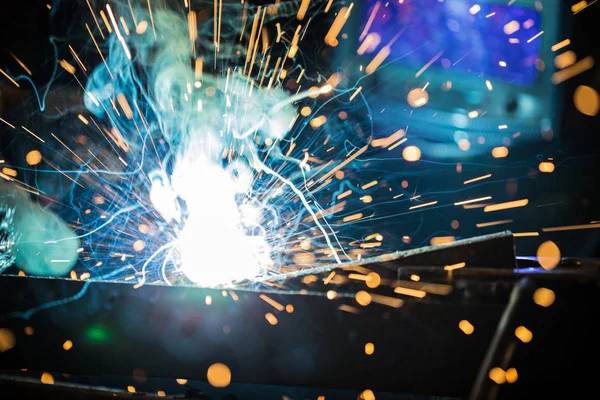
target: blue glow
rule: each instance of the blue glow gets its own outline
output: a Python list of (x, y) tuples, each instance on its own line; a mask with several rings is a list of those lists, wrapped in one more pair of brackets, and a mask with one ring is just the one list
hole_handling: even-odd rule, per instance
[[(398, 34), (398, 39), (393, 43), (390, 58), (402, 58), (400, 62), (413, 65), (418, 69), (439, 54), (443, 52), (433, 65), (443, 69), (461, 70), (470, 73), (497, 78), (511, 83), (528, 85), (534, 83), (538, 75), (535, 63), (540, 54), (543, 36), (530, 41), (541, 30), (541, 14), (534, 9), (514, 5), (509, 6), (460, 0), (405, 0), (402, 4), (391, 1), (387, 7), (380, 6), (368, 32), (380, 35), (380, 47), (389, 43)], [(376, 6), (377, 1), (369, 1), (364, 10), (361, 32)], [(370, 51), (374, 54), (380, 48)], [(507, 63), (504, 67), (500, 63)]]

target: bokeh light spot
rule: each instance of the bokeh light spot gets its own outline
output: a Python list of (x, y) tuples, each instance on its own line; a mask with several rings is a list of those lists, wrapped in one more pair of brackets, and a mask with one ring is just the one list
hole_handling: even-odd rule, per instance
[(415, 88), (408, 93), (407, 97), (407, 101), (409, 105), (416, 108), (421, 107), (427, 104), (429, 97), (428, 92), (419, 88)]
[(421, 157), (421, 150), (416, 146), (407, 146), (403, 151), (402, 155), (405, 160), (409, 162), (413, 162), (418, 161)]
[(219, 363), (215, 363), (208, 368), (207, 375), (208, 382), (214, 387), (226, 387), (230, 384), (231, 380), (231, 372), (229, 368), (225, 364)]
[(514, 368), (509, 368), (506, 372), (506, 380), (508, 383), (512, 383), (516, 382), (518, 378), (518, 374), (516, 369)]
[(363, 306), (366, 306), (370, 304), (372, 300), (372, 298), (370, 294), (364, 291), (360, 291), (356, 293), (355, 298), (358, 303)]
[(44, 372), (41, 377), (41, 381), (43, 384), (47, 384), (51, 385), (54, 384), (54, 380), (53, 375), (47, 372)]
[(574, 102), (576, 107), (578, 111), (585, 115), (590, 116), (596, 116), (600, 109), (600, 97), (596, 90), (590, 87), (581, 85), (575, 90), (574, 97)]
[(33, 150), (29, 152), (28, 152), (26, 156), (26, 161), (28, 165), (32, 166), (36, 165), (40, 163), (42, 159), (42, 157), (41, 153), (37, 150)]
[(498, 367), (495, 367), (490, 370), (489, 374), (489, 378), (493, 381), (498, 384), (504, 384), (506, 381), (506, 374), (504, 370)]
[(16, 339), (14, 333), (10, 330), (5, 328), (1, 328), (3, 329), (0, 329), (0, 353), (7, 351), (11, 349), (15, 346), (16, 342)]
[(533, 301), (538, 305), (542, 307), (549, 307), (554, 303), (555, 299), (555, 293), (551, 289), (543, 288), (544, 287), (536, 289), (533, 296)]
[(550, 241), (546, 241), (539, 246), (537, 252), (537, 256), (539, 264), (546, 270), (550, 270), (556, 267), (560, 262), (561, 253), (558, 247), (554, 242)]
[(376, 398), (373, 391), (369, 389), (367, 389), (363, 391), (360, 397), (364, 400), (375, 400)]
[(474, 327), (469, 321), (465, 320), (461, 320), (458, 325), (460, 330), (467, 335), (471, 335), (474, 331)]
[(520, 326), (515, 329), (515, 336), (520, 339), (523, 343), (528, 343), (532, 340), (533, 336), (532, 332), (524, 326)]

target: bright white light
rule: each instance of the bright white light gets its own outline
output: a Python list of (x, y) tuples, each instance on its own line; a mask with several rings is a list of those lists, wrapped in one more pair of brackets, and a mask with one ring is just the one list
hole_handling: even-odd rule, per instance
[(150, 198), (153, 204), (166, 221), (174, 220), (179, 221), (181, 217), (176, 195), (173, 190), (168, 184), (166, 176), (160, 172), (157, 172), (149, 175), (152, 182), (152, 185), (150, 193)]
[(242, 204), (239, 208), (241, 214), (241, 218), (242, 222), (246, 225), (253, 225), (257, 224), (259, 220), (261, 215), (261, 211), (259, 208), (249, 204)]
[(220, 210), (213, 209), (212, 216), (205, 213), (190, 213), (183, 230), (179, 236), (182, 272), (192, 281), (201, 286), (210, 287), (256, 277), (261, 273), (261, 258), (266, 246), (262, 238), (246, 236), (234, 223), (220, 219), (231, 212), (237, 213), (235, 206), (231, 209), (230, 205), (221, 204)]
[[(177, 237), (180, 251), (180, 269), (190, 280), (199, 285), (210, 287), (256, 277), (260, 274), (263, 267), (270, 263), (269, 248), (263, 236), (248, 236), (243, 229), (243, 224), (250, 225), (255, 224), (261, 213), (260, 209), (250, 205), (237, 206), (236, 195), (240, 188), (240, 182), (227, 171), (201, 156), (190, 152), (182, 157), (171, 178), (172, 189), (186, 204), (188, 213), (185, 225)], [(167, 195), (157, 197), (160, 201), (154, 204), (158, 211), (164, 214), (172, 211), (173, 205), (167, 201)], [(159, 180), (156, 180), (157, 189), (153, 186), (152, 192), (166, 193), (166, 189), (162, 188)]]

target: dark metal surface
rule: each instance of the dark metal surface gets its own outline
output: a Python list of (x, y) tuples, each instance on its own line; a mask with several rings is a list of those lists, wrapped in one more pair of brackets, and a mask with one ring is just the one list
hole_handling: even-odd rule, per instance
[[(321, 267), (306, 269), (285, 275), (286, 285), (293, 285), (302, 282), (296, 278), (315, 274), (326, 275), (332, 271), (343, 269), (349, 269), (353, 267), (366, 267), (377, 271), (382, 277), (397, 278), (402, 266), (429, 266), (440, 267), (468, 261), (469, 267), (486, 267), (511, 270), (517, 266), (515, 255), (513, 234), (508, 231), (502, 232), (465, 239), (437, 246), (426, 246), (406, 251), (399, 251), (383, 255), (345, 263), (341, 266), (337, 264), (326, 265)], [(275, 281), (281, 281), (285, 279), (280, 276), (275, 276), (268, 280)]]
[[(323, 280), (332, 272), (323, 271), (307, 282), (301, 275), (285, 282), (287, 290), (236, 290), (233, 298), (231, 291), (186, 287), (144, 286), (135, 290), (132, 285), (108, 282), (89, 283), (70, 280), (0, 276), (0, 325), (16, 334), (16, 346), (0, 355), (0, 369), (13, 373), (22, 369), (98, 377), (119, 375), (142, 391), (135, 379), (136, 374), (167, 379), (184, 378), (205, 381), (207, 368), (216, 361), (228, 365), (232, 373), (232, 386), (243, 384), (345, 389), (357, 394), (367, 388), (379, 393), (383, 392), (454, 396), (467, 396), (473, 385), (515, 284), (527, 269), (514, 270), (515, 260), (492, 279), (484, 276), (498, 269), (470, 267), (450, 272), (441, 268), (398, 265), (393, 257), (386, 263), (380, 258), (372, 264), (365, 260), (357, 267), (381, 274), (383, 284), (374, 290), (346, 276), (357, 268), (335, 269), (343, 283), (324, 285)], [(598, 346), (593, 327), (600, 295), (597, 283), (597, 266), (581, 265), (546, 273), (529, 274), (532, 287), (544, 286), (556, 291), (556, 303), (546, 309), (534, 304), (530, 293), (522, 296), (521, 304), (511, 312), (510, 323), (503, 328), (514, 347), (509, 367), (518, 368), (519, 380), (515, 383), (492, 387), (501, 398), (513, 398), (526, 393), (551, 393), (577, 382), (579, 390), (589, 390), (595, 370), (583, 366), (598, 354)], [(394, 308), (373, 302), (364, 308), (353, 297), (358, 290), (404, 300), (402, 307)], [(398, 284), (423, 290), (440, 285), (452, 289), (447, 295), (428, 293), (422, 300), (395, 294), (392, 288)], [(514, 339), (514, 328), (525, 324), (534, 334), (534, 340), (526, 345)], [(486, 239), (449, 246), (467, 256)], [(294, 312), (280, 311), (260, 298), (263, 293), (283, 306), (293, 304)], [(432, 260), (438, 265), (451, 264), (460, 260), (444, 256), (443, 248), (433, 248), (440, 258)], [(421, 282), (405, 281), (404, 268), (419, 270)], [(464, 318), (475, 326), (473, 335), (465, 335), (457, 326)], [(363, 348), (368, 341), (375, 344), (375, 353), (367, 357)], [(274, 314), (279, 322), (272, 327), (265, 317), (266, 312)], [(327, 290), (335, 290), (339, 296), (330, 301), (325, 295)], [(67, 340), (73, 341), (73, 348), (66, 352), (61, 345)], [(505, 350), (501, 341), (494, 353), (502, 354)], [(564, 271), (572, 279), (554, 279)], [(25, 334), (26, 327), (33, 327), (33, 335)], [(71, 302), (51, 303), (71, 297)], [(488, 398), (486, 392), (474, 398)], [(326, 398), (349, 398), (345, 395)], [(586, 273), (577, 278), (578, 270)]]
[[(362, 389), (370, 388), (408, 393), (463, 394), (469, 388), (503, 308), (508, 289), (500, 291), (497, 302), (485, 306), (451, 303), (438, 305), (436, 299), (406, 302), (403, 307), (396, 309), (375, 304), (363, 309), (353, 299), (329, 300), (324, 296), (268, 294), (282, 305), (294, 305), (294, 313), (278, 313), (254, 292), (237, 291), (238, 302), (216, 290), (174, 287), (145, 286), (135, 290), (129, 284), (95, 283), (90, 285), (86, 294), (76, 302), (35, 314), (28, 320), (12, 319), (2, 323), (18, 334), (16, 348), (0, 355), (0, 364), (5, 368), (24, 368), (96, 375), (109, 373), (130, 376), (135, 368), (142, 368), (148, 376), (205, 379), (207, 369), (212, 363), (221, 362), (230, 367), (235, 381), (245, 383)], [(82, 288), (83, 282), (44, 279), (3, 277), (1, 286), (4, 293), (10, 290), (7, 301), (2, 304), (1, 313), (5, 314), (37, 303), (36, 299), (54, 300), (72, 295)], [(479, 327), (477, 334), (467, 337), (457, 327), (458, 321), (467, 318)], [(88, 332), (99, 327), (106, 330), (110, 339), (104, 342), (91, 341)], [(343, 302), (359, 308), (360, 315), (338, 310)], [(376, 344), (376, 354), (367, 357), (363, 349), (367, 341)], [(278, 324), (272, 327), (264, 317), (267, 312), (278, 314)], [(74, 348), (66, 353), (62, 348), (64, 340), (73, 340)], [(32, 337), (23, 334), (25, 326), (32, 326), (36, 332)], [(393, 379), (389, 378), (389, 371), (409, 371)], [(204, 303), (208, 294), (214, 300), (209, 307)]]

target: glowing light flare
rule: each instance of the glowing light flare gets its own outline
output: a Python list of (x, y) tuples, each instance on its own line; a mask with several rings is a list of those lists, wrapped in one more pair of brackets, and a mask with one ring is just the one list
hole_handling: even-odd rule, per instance
[(574, 103), (578, 111), (587, 116), (596, 116), (600, 109), (600, 96), (596, 90), (588, 86), (581, 85), (576, 88), (574, 95)]
[(13, 348), (16, 344), (16, 337), (12, 331), (6, 328), (0, 328), (0, 353), (5, 352)]
[(357, 50), (357, 55), (362, 55), (366, 53), (372, 53), (378, 47), (381, 42), (381, 36), (376, 33), (369, 33), (365, 39), (361, 44)]
[(0, 122), (3, 122), (4, 123), (13, 129), (16, 129), (14, 125), (11, 124), (5, 120), (1, 118), (0, 117)]
[(450, 265), (446, 265), (444, 268), (444, 270), (448, 271), (452, 271), (458, 269), (464, 268), (466, 266), (466, 262), (462, 262), (458, 263)]
[(190, 40), (193, 43), (197, 40), (198, 36), (197, 19), (197, 15), (195, 11), (189, 11), (188, 14), (188, 32)]
[(491, 178), (492, 176), (492, 174), (487, 174), (485, 175), (479, 176), (476, 178), (470, 179), (463, 182), (463, 184), (467, 185), (471, 183), (480, 181), (486, 179)]
[[(214, 286), (244, 279), (250, 279), (259, 275), (262, 267), (270, 263), (269, 249), (263, 236), (247, 236), (240, 227), (242, 215), (236, 201), (236, 183), (227, 171), (190, 152), (181, 159), (171, 178), (171, 187), (161, 179), (154, 179), (150, 197), (157, 211), (171, 219), (179, 219), (180, 212), (177, 207), (176, 197), (180, 197), (187, 203), (188, 215), (185, 224), (178, 236), (181, 270), (191, 281), (203, 286)], [(204, 171), (200, 180), (196, 171)]]
[(76, 71), (75, 66), (74, 68), (71, 64), (64, 60), (60, 60), (59, 63), (60, 66), (66, 71), (71, 74), (74, 74)]
[(552, 51), (555, 52), (567, 46), (571, 43), (570, 39), (566, 39), (553, 45), (551, 48)]
[(220, 363), (215, 363), (208, 368), (207, 373), (207, 379), (211, 386), (220, 388), (229, 386), (231, 379), (231, 372), (227, 365)]
[(349, 7), (342, 7), (339, 11), (327, 34), (326, 35), (324, 41), (327, 45), (334, 46), (337, 42), (337, 37), (343, 28), (347, 20), (351, 10)]
[(302, 0), (297, 13), (297, 19), (301, 21), (302, 20), (303, 20), (305, 16), (310, 4), (310, 0)]
[(511, 223), (514, 221), (511, 219), (505, 219), (507, 220), (490, 221), (492, 222), (478, 223), (477, 222), (476, 227), (481, 228), (487, 227), (500, 225), (505, 224)]
[(453, 236), (441, 236), (437, 237), (434, 237), (430, 239), (430, 243), (432, 246), (436, 246), (451, 243), (455, 241), (455, 237)]
[(514, 20), (504, 25), (503, 30), (506, 35), (510, 35), (516, 32), (520, 29), (520, 25), (518, 21)]
[(402, 155), (405, 160), (409, 162), (414, 162), (418, 161), (421, 157), (421, 150), (416, 146), (408, 146), (403, 149)]
[(509, 152), (508, 148), (504, 146), (500, 146), (502, 147), (496, 147), (492, 149), (492, 156), (495, 158), (504, 158), (508, 156)]
[(554, 303), (555, 299), (555, 294), (553, 290), (546, 288), (542, 287), (535, 290), (533, 295), (533, 299), (534, 303), (542, 307), (550, 307)]
[(523, 200), (519, 200), (502, 203), (495, 204), (487, 206), (484, 208), (484, 212), (491, 212), (509, 209), (523, 207), (528, 205), (529, 201), (528, 199), (521, 199)]
[(139, 22), (136, 27), (136, 32), (139, 36), (140, 35), (144, 34), (147, 30), (148, 26), (148, 22), (144, 20)]
[(538, 167), (539, 171), (545, 173), (552, 173), (555, 169), (555, 165), (551, 162), (541, 162)]
[(394, 290), (395, 293), (413, 297), (421, 298), (425, 297), (427, 293), (425, 291), (421, 290), (414, 289), (402, 287), (396, 287)]
[(407, 96), (407, 101), (410, 106), (417, 108), (421, 107), (427, 104), (429, 100), (429, 96), (428, 92), (420, 88), (415, 88), (410, 91)]
[(277, 325), (278, 321), (278, 319), (272, 313), (268, 313), (264, 315), (269, 324), (274, 325), (272, 326)]
[(2, 173), (7, 176), (14, 177), (12, 178), (17, 177), (18, 174), (17, 171), (11, 168), (7, 167), (3, 167), (2, 169)]
[(511, 384), (516, 382), (518, 379), (518, 374), (516, 369), (514, 368), (508, 368), (506, 372), (506, 381)]
[(367, 355), (371, 355), (374, 353), (375, 349), (375, 347), (373, 343), (370, 342), (365, 344), (365, 354)]
[(577, 13), (583, 10), (584, 9), (588, 6), (588, 4), (586, 0), (582, 0), (577, 3), (572, 5), (571, 7), (571, 11), (574, 13)]
[(42, 161), (42, 157), (41, 153), (37, 150), (33, 150), (29, 152), (28, 152), (26, 156), (26, 161), (28, 165), (33, 166), (38, 164)]
[(591, 224), (578, 225), (564, 226), (560, 227), (556, 227), (542, 228), (543, 233), (544, 232), (551, 232), (568, 231), (572, 230), (591, 229), (596, 229), (600, 228), (600, 223), (589, 223)]
[(131, 35), (130, 34), (130, 31), (128, 26), (123, 16), (122, 15), (119, 19), (119, 21), (120, 21), (124, 31), (127, 36)]
[(459, 206), (478, 202), (492, 199), (492, 197), (490, 196), (484, 196), (486, 197), (477, 198), (454, 203), (455, 206)]
[(311, 118), (310, 124), (313, 129), (315, 129), (319, 128), (324, 125), (327, 121), (327, 118), (323, 115), (312, 119)]
[(363, 216), (363, 214), (361, 213), (357, 213), (343, 218), (343, 222), (349, 222), (361, 219)]
[(428, 68), (440, 58), (443, 53), (443, 51), (441, 51), (438, 53), (423, 66), (415, 75), (416, 79), (417, 78), (423, 74)]
[(496, 383), (497, 384), (502, 384), (506, 383), (506, 372), (502, 369), (498, 367), (495, 367), (490, 370), (488, 375), (490, 379)]
[(0, 68), (0, 73), (3, 75), (17, 87), (21, 87), (20, 86), (14, 79), (1, 69)]
[(130, 51), (121, 33), (117, 22), (111, 8), (109, 4), (107, 4), (106, 7), (109, 14), (109, 16), (113, 25), (115, 29), (115, 32), (119, 41), (121, 44), (128, 59), (131, 60), (132, 56)]
[(390, 136), (385, 138), (377, 139), (371, 141), (371, 146), (374, 147), (381, 147), (386, 148), (396, 141), (401, 139), (403, 138), (405, 134), (405, 130), (403, 129), (399, 129), (391, 135)]
[(372, 301), (372, 297), (370, 294), (365, 291), (360, 291), (356, 293), (355, 298), (356, 302), (362, 306), (365, 306), (369, 305)]
[(376, 398), (373, 391), (369, 389), (367, 389), (363, 391), (360, 396), (362, 400), (376, 400)]
[(532, 340), (533, 336), (532, 332), (524, 326), (520, 326), (515, 329), (515, 336), (524, 343), (528, 343)]
[(477, 4), (474, 4), (469, 10), (470, 14), (475, 15), (480, 11), (481, 11), (481, 7)]
[(54, 385), (54, 378), (51, 373), (45, 372), (44, 372), (41, 377), (41, 382), (44, 384)]
[(539, 232), (520, 232), (518, 233), (513, 233), (513, 236), (516, 237), (535, 237), (539, 236)]
[(594, 66), (595, 62), (593, 57), (589, 56), (566, 68), (561, 70), (554, 73), (552, 77), (552, 82), (557, 85), (573, 77), (590, 69)]
[(426, 207), (434, 205), (438, 203), (438, 201), (433, 201), (431, 202), (425, 203), (409, 207), (409, 210), (412, 210)]
[(372, 289), (377, 288), (381, 283), (381, 279), (380, 275), (374, 272), (372, 272), (367, 275), (368, 279), (365, 282), (368, 287)]
[(557, 56), (554, 59), (554, 63), (557, 69), (563, 69), (568, 67), (572, 65), (577, 61), (577, 57), (574, 51), (567, 51)]
[(388, 46), (384, 46), (379, 52), (367, 66), (365, 69), (366, 74), (369, 75), (373, 73), (387, 58), (391, 53), (391, 48)]
[(31, 70), (15, 55), (12, 53), (9, 54), (17, 61), (17, 62), (27, 73), (27, 74), (31, 76), (32, 74)]
[(284, 310), (284, 306), (276, 301), (272, 299), (264, 294), (261, 294), (259, 297), (264, 301), (269, 304), (273, 307), (279, 311), (283, 311)]
[(539, 246), (537, 250), (537, 258), (539, 263), (544, 269), (549, 270), (554, 269), (559, 264), (561, 259), (561, 255), (560, 251), (558, 247), (554, 242), (550, 241), (546, 241)]
[(464, 333), (467, 335), (471, 335), (474, 331), (475, 329), (474, 327), (469, 321), (465, 320), (461, 320), (458, 325), (459, 329)]
[(354, 93), (350, 96), (349, 101), (353, 101), (356, 97), (362, 90), (362, 86), (361, 86), (357, 88)]
[(362, 186), (361, 189), (365, 190), (374, 186), (378, 184), (378, 181), (376, 180), (374, 180)]

